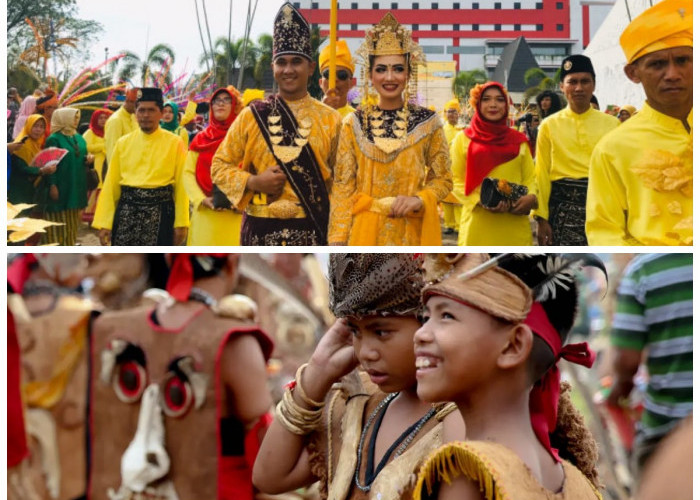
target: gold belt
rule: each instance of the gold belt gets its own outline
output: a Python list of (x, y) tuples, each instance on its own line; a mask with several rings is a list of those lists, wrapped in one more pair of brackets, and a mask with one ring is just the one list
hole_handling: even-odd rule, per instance
[(286, 200), (280, 200), (267, 205), (263, 205), (249, 204), (246, 208), (246, 213), (254, 217), (282, 219), (293, 219), (306, 218), (306, 215), (302, 207), (293, 202)]

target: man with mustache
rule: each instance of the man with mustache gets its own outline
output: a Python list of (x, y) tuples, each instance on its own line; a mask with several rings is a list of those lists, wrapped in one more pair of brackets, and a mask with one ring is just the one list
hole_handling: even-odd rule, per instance
[(591, 173), (588, 195), (586, 229), (592, 245), (692, 245), (693, 183), (693, 133), (692, 129), (693, 101), (693, 74), (692, 2), (688, 0), (663, 0), (634, 19), (621, 35), (620, 42), (628, 62), (624, 69), (626, 75), (631, 81), (642, 84), (647, 99), (640, 111), (625, 122), (623, 127), (610, 134), (595, 148), (591, 161)]

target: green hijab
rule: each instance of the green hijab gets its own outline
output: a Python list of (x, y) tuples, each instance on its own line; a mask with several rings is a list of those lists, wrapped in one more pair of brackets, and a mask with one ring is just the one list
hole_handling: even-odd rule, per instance
[(177, 104), (171, 101), (167, 101), (163, 106), (169, 106), (173, 113), (173, 119), (169, 122), (160, 121), (160, 126), (164, 129), (174, 133), (177, 129), (179, 125), (178, 118), (178, 113), (179, 109)]

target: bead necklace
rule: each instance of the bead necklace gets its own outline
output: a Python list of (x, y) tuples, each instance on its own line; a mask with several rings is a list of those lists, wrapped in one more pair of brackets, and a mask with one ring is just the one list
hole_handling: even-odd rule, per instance
[(209, 293), (200, 288), (192, 287), (188, 299), (191, 300), (196, 301), (204, 304), (211, 308), (217, 305), (217, 300)]
[[(373, 463), (374, 445), (380, 424), (389, 403), (397, 397), (400, 393), (392, 393), (383, 399), (371, 414), (363, 428), (361, 435), (357, 453), (357, 463), (354, 476), (355, 485), (363, 492), (369, 491), (374, 480), (384, 467), (388, 461), (390, 456), (394, 451), (392, 459), (396, 459), (404, 452), (427, 421), (435, 415), (436, 411), (434, 406), (420, 419), (405, 431), (389, 448), (375, 470), (369, 470), (374, 468)], [(372, 433), (368, 460), (368, 464), (365, 476), (366, 485), (362, 485), (359, 477), (365, 438), (374, 421), (382, 412), (380, 418)]]

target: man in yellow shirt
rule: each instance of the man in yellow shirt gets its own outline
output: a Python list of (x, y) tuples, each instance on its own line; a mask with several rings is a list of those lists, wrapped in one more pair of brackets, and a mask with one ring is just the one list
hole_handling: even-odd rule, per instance
[(246, 213), (241, 231), (241, 245), (326, 245), (330, 207), (329, 190), (337, 146), (341, 117), (337, 111), (309, 96), (307, 89), (308, 80), (314, 72), (315, 64), (312, 59), (309, 24), (288, 1), (282, 6), (275, 19), (273, 35), (273, 73), (280, 92), (264, 101), (255, 101), (243, 110), (231, 127), (214, 156), (211, 168), (212, 180), (229, 199), (234, 207)]
[(351, 53), (345, 40), (338, 40), (336, 46), (336, 84), (335, 89), (329, 89), (329, 82), (330, 45), (327, 45), (321, 52), (319, 56), (319, 63), (321, 74), (321, 78), (319, 84), (324, 93), (323, 103), (337, 110), (343, 118), (356, 110), (348, 103), (347, 98), (348, 93), (356, 84), (356, 79), (353, 77), (355, 69)]
[[(450, 193), (441, 203), (443, 210), (444, 224), (445, 228), (443, 232), (447, 235), (453, 235), (458, 232), (461, 218), (461, 211), (462, 205), (458, 198), (459, 194), (464, 194), (463, 192), (455, 194), (453, 188), (453, 193)], [(464, 129), (458, 125), (460, 106), (458, 99), (453, 99), (445, 103), (444, 110), (445, 121), (443, 129), (449, 146), (453, 140)]]
[(585, 230), (586, 197), (589, 172), (589, 163), (594, 147), (604, 135), (619, 125), (617, 118), (594, 109), (590, 103), (595, 87), (595, 72), (590, 59), (582, 55), (571, 55), (562, 61), (560, 87), (568, 102), (567, 107), (543, 120), (539, 127), (536, 149), (536, 171), (539, 206), (533, 211), (537, 222), (537, 237), (540, 245), (587, 245)]
[(96, 209), (93, 226), (99, 230), (100, 244), (118, 246), (179, 245), (185, 243), (189, 222), (189, 202), (184, 187), (182, 175), (187, 152), (181, 138), (161, 128), (159, 124), (164, 104), (161, 90), (157, 88), (143, 88), (138, 91), (136, 113), (139, 129), (121, 138), (114, 147), (112, 159)]
[(693, 77), (692, 0), (663, 0), (634, 19), (621, 35), (620, 43), (629, 63), (623, 69), (630, 80), (643, 86), (647, 99), (640, 111), (627, 120), (624, 125), (603, 139), (593, 152), (588, 198), (586, 230), (592, 245), (693, 245), (693, 134), (692, 129)]
[(138, 89), (132, 88), (126, 92), (124, 104), (113, 114), (109, 118), (104, 126), (105, 131), (104, 136), (107, 163), (109, 165), (114, 147), (120, 138), (138, 129), (138, 125), (135, 114), (137, 95)]

